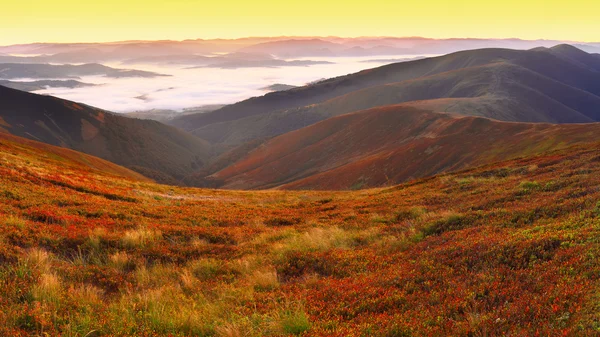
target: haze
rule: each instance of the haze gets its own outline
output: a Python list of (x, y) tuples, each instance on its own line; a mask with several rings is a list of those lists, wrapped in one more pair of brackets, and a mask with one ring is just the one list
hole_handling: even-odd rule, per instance
[[(285, 1), (263, 0), (196, 1), (192, 0), (162, 1), (94, 1), (60, 0), (56, 1), (34, 0), (23, 1), (10, 0), (3, 1), (0, 16), (0, 45), (34, 42), (99, 42), (104, 41), (215, 38), (229, 38), (249, 36), (405, 36), (422, 36), (434, 38), (468, 37), (497, 38), (552, 39), (579, 41), (600, 41), (600, 22), (597, 18), (600, 3), (593, 0), (574, 0), (566, 2), (561, 0), (532, 0), (483, 1), (473, 0), (448, 1), (442, 0), (406, 1), (373, 0), (368, 2), (355, 0), (343, 1), (303, 0)], [(560, 29), (555, 28), (560, 21)]]

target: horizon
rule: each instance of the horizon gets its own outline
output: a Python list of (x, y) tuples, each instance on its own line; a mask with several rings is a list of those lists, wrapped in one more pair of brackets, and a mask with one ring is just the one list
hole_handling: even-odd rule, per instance
[(538, 41), (543, 42), (556, 42), (564, 44), (600, 44), (600, 39), (592, 41), (551, 39), (542, 38), (534, 39), (527, 39), (515, 37), (500, 37), (496, 38), (488, 37), (458, 37), (436, 38), (424, 36), (374, 36), (365, 35), (359, 36), (350, 36), (328, 35), (319, 36), (297, 35), (276, 35), (272, 36), (243, 36), (228, 38), (207, 38), (165, 39), (148, 40), (140, 39), (113, 40), (101, 41), (38, 41), (9, 44), (0, 44), (0, 47), (6, 47), (22, 45), (47, 44), (112, 44), (135, 43), (172, 42), (201, 41), (231, 41), (253, 39), (267, 39), (290, 40), (300, 39), (305, 40), (315, 39), (319, 40), (334, 39), (406, 39), (404, 40), (416, 39), (438, 41), (467, 40), (478, 41), (517, 41), (534, 42)]
[[(376, 37), (415, 36), (436, 39), (462, 38), (483, 39), (506, 39), (575, 41), (589, 43), (600, 41), (600, 25), (595, 14), (600, 5), (588, 0), (574, 0), (568, 4), (558, 1), (506, 1), (501, 4), (464, 0), (449, 3), (439, 0), (430, 0), (417, 3), (390, 3), (384, 0), (375, 0), (367, 4), (357, 1), (293, 1), (285, 3), (269, 0), (261, 0), (250, 3), (235, 0), (206, 4), (201, 1), (179, 0), (168, 3), (136, 0), (125, 3), (110, 0), (99, 3), (82, 3), (72, 0), (45, 1), (32, 0), (25, 2), (12, 1), (5, 5), (0, 26), (0, 45), (40, 43), (105, 43), (119, 41), (142, 41), (204, 39), (233, 39), (256, 36), (299, 36)], [(561, 22), (561, 30), (553, 29), (556, 22)]]

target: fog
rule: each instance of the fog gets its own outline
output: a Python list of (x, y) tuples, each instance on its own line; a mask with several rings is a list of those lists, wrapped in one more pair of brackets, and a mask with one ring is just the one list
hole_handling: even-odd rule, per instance
[[(171, 66), (139, 64), (104, 63), (109, 67), (143, 70), (172, 75), (168, 77), (144, 78), (110, 78), (99, 76), (82, 76), (80, 82), (97, 84), (97, 86), (77, 88), (51, 88), (35, 91), (35, 93), (51, 95), (116, 112), (127, 112), (160, 109), (178, 110), (212, 104), (227, 104), (236, 102), (250, 97), (264, 95), (266, 91), (259, 89), (276, 83), (300, 86), (317, 80), (339, 76), (390, 63), (389, 60), (377, 60), (373, 57), (312, 57), (296, 59), (304, 60), (329, 61), (333, 64), (321, 64), (302, 67), (254, 68), (223, 69), (217, 68), (205, 68), (187, 69), (183, 66)], [(406, 55), (407, 60), (420, 55)], [(402, 54), (397, 58), (404, 58)]]

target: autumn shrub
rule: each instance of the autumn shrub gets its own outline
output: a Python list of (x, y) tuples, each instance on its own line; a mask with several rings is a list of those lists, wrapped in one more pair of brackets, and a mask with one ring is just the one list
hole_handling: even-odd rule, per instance
[(425, 226), (422, 230), (425, 236), (435, 235), (439, 235), (445, 232), (459, 230), (471, 226), (473, 222), (473, 217), (466, 216), (462, 214), (451, 214), (445, 217)]
[(395, 217), (393, 217), (382, 215), (378, 213), (375, 213), (371, 215), (370, 219), (372, 224), (388, 224), (392, 222), (393, 222), (394, 218)]
[(23, 198), (17, 191), (5, 190), (1, 192), (0, 193), (0, 197), (3, 197), (10, 200), (19, 201), (23, 200)]
[(524, 194), (528, 194), (534, 191), (537, 191), (542, 189), (542, 187), (538, 182), (534, 181), (524, 181), (519, 184), (519, 194), (524, 195)]
[[(0, 134), (0, 336), (176, 336), (419, 336), (594, 336), (598, 334), (600, 255), (599, 223), (600, 211), (600, 163), (596, 146), (526, 158), (409, 182), (396, 187), (355, 192), (303, 191), (227, 191), (188, 189), (120, 178), (97, 170), (98, 165), (53, 166), (37, 157), (35, 150), (9, 149)], [(125, 201), (134, 196), (139, 202)], [(521, 195), (521, 188), (532, 192)]]
[(600, 201), (598, 201), (595, 206), (593, 212), (596, 217), (600, 217)]
[(556, 238), (547, 238), (538, 240), (512, 243), (508, 243), (498, 248), (496, 252), (492, 255), (497, 258), (499, 262), (508, 266), (514, 269), (522, 269), (527, 267), (532, 263), (547, 261), (552, 259), (561, 245), (561, 240)]
[(320, 253), (288, 252), (278, 261), (276, 268), (280, 279), (285, 282), (311, 274), (316, 274), (322, 276), (328, 276), (343, 277), (346, 273), (337, 257)]
[(412, 208), (407, 208), (401, 209), (395, 212), (395, 221), (397, 222), (411, 220), (415, 220), (419, 219), (422, 215), (426, 213), (426, 209), (422, 207), (410, 207)]
[(264, 221), (265, 225), (273, 227), (279, 227), (292, 226), (301, 222), (301, 218), (294, 218), (290, 219), (279, 217), (274, 217), (276, 218), (271, 218)]
[(26, 224), (25, 220), (21, 218), (16, 216), (10, 215), (0, 221), (0, 224), (3, 224), (4, 226), (13, 227), (17, 229), (24, 229)]
[(411, 337), (414, 335), (411, 331), (410, 327), (403, 326), (398, 324), (395, 324), (385, 330), (382, 334), (382, 337)]
[(203, 259), (195, 260), (188, 263), (188, 267), (194, 276), (203, 281), (214, 280), (218, 278), (225, 281), (231, 281), (239, 274), (224, 261), (211, 258), (205, 258)]
[(53, 211), (41, 209), (35, 210), (30, 210), (27, 215), (30, 220), (47, 224), (58, 225), (64, 225), (68, 223), (68, 218), (62, 215), (54, 213)]

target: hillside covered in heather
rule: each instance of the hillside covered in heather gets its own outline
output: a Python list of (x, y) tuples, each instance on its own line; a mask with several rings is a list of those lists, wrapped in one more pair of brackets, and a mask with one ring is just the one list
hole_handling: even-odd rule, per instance
[(82, 155), (16, 137), (4, 137), (0, 139), (0, 318), (0, 334), (9, 336), (101, 334), (105, 335), (246, 336), (308, 335), (315, 336), (566, 335), (595, 336), (598, 328), (597, 301), (599, 275), (597, 230), (600, 213), (600, 148), (598, 143), (582, 145), (416, 181), (392, 187), (352, 192), (277, 191), (241, 192), (180, 188), (150, 183), (130, 172)]

